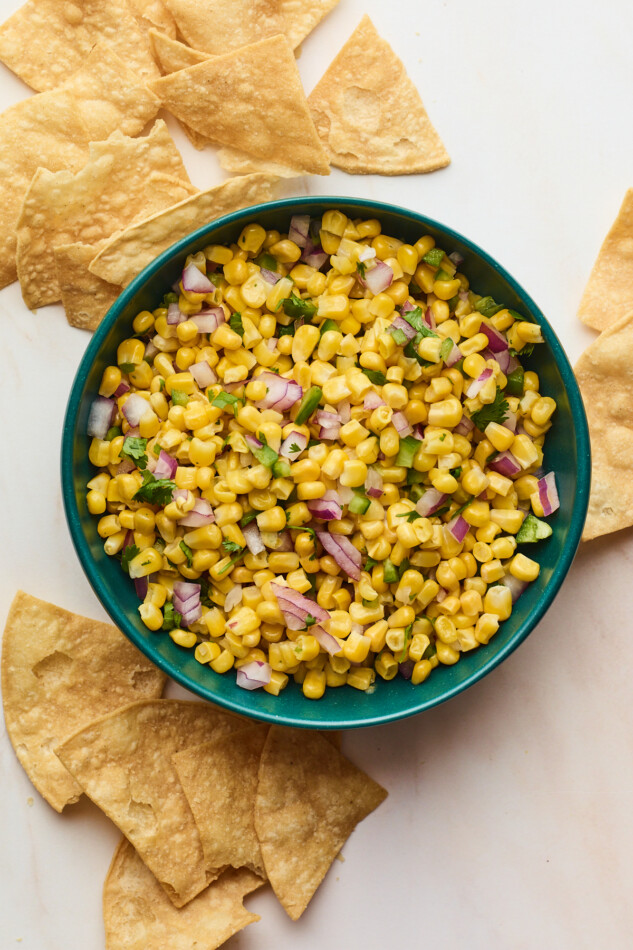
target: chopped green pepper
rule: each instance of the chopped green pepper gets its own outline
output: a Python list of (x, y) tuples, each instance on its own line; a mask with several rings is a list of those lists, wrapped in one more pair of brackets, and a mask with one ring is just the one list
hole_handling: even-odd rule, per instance
[(552, 528), (548, 523), (537, 518), (528, 512), (516, 536), (517, 543), (522, 543), (535, 542), (552, 536)]
[(422, 443), (413, 436), (408, 436), (400, 440), (398, 453), (395, 464), (397, 466), (402, 466), (408, 468), (412, 468), (414, 458)]
[(303, 398), (294, 422), (298, 425), (304, 424), (316, 409), (322, 397), (322, 389), (317, 386), (311, 386)]
[(361, 515), (366, 513), (370, 505), (370, 499), (361, 491), (355, 491), (353, 496), (349, 503), (348, 508), (349, 512)]

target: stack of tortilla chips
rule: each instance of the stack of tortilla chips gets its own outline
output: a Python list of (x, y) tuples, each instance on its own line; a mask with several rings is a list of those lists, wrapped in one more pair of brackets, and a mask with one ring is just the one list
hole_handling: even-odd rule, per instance
[(244, 896), (268, 882), (292, 920), (302, 914), (354, 827), (383, 801), (387, 792), (339, 753), (335, 736), (257, 724), (220, 712), (210, 704), (160, 699), (165, 679), (113, 626), (83, 618), (19, 591), (12, 605), (3, 637), (2, 688), (6, 727), (19, 759), (35, 786), (58, 812), (85, 792), (123, 832), (104, 885), (104, 918), (107, 947), (129, 950), (199, 946), (211, 950), (258, 917), (243, 907)]

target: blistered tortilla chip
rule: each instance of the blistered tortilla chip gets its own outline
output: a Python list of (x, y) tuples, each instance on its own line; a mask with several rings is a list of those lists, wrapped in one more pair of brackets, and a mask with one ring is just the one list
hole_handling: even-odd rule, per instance
[[(210, 58), (210, 54), (198, 51), (175, 40), (156, 30), (150, 30), (149, 34), (153, 55), (162, 73), (168, 75), (176, 71), (205, 61)], [(201, 149), (210, 144), (209, 139), (192, 129), (184, 123), (180, 123), (184, 132), (195, 148)]]
[(254, 825), (254, 813), (260, 757), (269, 727), (257, 725), (245, 728), (234, 734), (217, 738), (178, 753), (172, 759), (199, 830), (206, 862), (209, 868), (221, 868), (225, 866), (247, 867), (265, 878), (262, 856)]
[(294, 0), (280, 0), (280, 9), (285, 21), (285, 33), (293, 49), (297, 47), (329, 12), (338, 4), (339, 0)]
[(103, 893), (103, 911), (107, 950), (215, 950), (241, 929), (261, 918), (243, 907), (243, 898), (263, 884), (262, 880), (246, 868), (228, 870), (183, 908), (178, 909), (173, 906), (156, 880), (125, 837), (117, 847), (105, 881)]
[(2, 697), (7, 732), (20, 762), (40, 794), (60, 813), (65, 805), (78, 801), (82, 790), (54, 753), (55, 747), (83, 726), (106, 713), (136, 700), (161, 696), (166, 677), (143, 656), (114, 626), (80, 616), (19, 591), (13, 600), (5, 626), (2, 650)]
[(90, 271), (110, 283), (125, 286), (146, 266), (168, 247), (197, 228), (221, 216), (257, 203), (271, 200), (274, 177), (261, 174), (229, 179), (139, 223), (131, 226), (109, 240), (90, 265)]
[(299, 174), (296, 169), (271, 161), (258, 159), (244, 152), (228, 147), (222, 147), (217, 152), (217, 158), (222, 168), (234, 175), (242, 175), (262, 172), (274, 175), (279, 178), (294, 178)]
[(285, 31), (285, 21), (280, 9), (282, 0), (165, 0), (181, 34), (191, 47), (213, 54), (223, 54)]
[[(95, 244), (130, 224), (183, 200), (191, 194), (191, 188), (181, 156), (164, 122), (158, 120), (147, 137), (130, 138), (117, 131), (104, 141), (91, 143), (88, 162), (77, 172), (37, 169), (24, 200), (18, 222), (17, 269), (24, 301), (32, 309), (60, 300), (61, 293), (54, 262), (54, 246), (73, 243)], [(152, 178), (154, 172), (163, 172), (160, 178)]]
[(255, 828), (259, 839), (267, 875), (275, 893), (289, 916), (295, 920), (302, 914), (333, 861), (356, 825), (385, 799), (387, 792), (337, 751), (331, 743), (316, 732), (271, 726), (262, 753), (255, 810)]
[(0, 27), (0, 60), (36, 91), (46, 91), (59, 86), (81, 67), (94, 45), (101, 40), (108, 44), (140, 79), (148, 80), (157, 76), (158, 72), (150, 52), (147, 38), (139, 28), (136, 18), (125, 0), (71, 0), (64, 2), (57, 0), (29, 0)]
[(161, 0), (129, 0), (131, 8), (137, 18), (140, 28), (150, 34), (155, 29), (161, 30), (164, 35), (175, 40), (177, 33), (176, 25), (172, 15)]
[(314, 121), (332, 164), (350, 173), (394, 175), (433, 171), (449, 164), (450, 159), (427, 114), (419, 94), (401, 62), (387, 42), (380, 37), (368, 15), (364, 17), (308, 98)]
[(299, 172), (328, 175), (329, 171), (328, 161), (312, 121), (292, 50), (284, 36), (277, 35), (153, 81), (149, 86), (159, 97), (163, 105), (179, 119), (210, 139), (263, 160), (287, 165)]
[(88, 265), (99, 249), (94, 245), (75, 243), (54, 247), (55, 268), (60, 290), (61, 300), (68, 322), (71, 326), (90, 331), (94, 331), (121, 292), (122, 288), (102, 280), (88, 271)]
[(627, 191), (617, 216), (601, 247), (584, 291), (578, 310), (580, 321), (600, 332), (617, 321), (633, 308), (633, 187)]
[(575, 373), (582, 395), (589, 426), (592, 460), (592, 479), (588, 513), (581, 539), (589, 540), (633, 525), (633, 481), (630, 476), (633, 466), (633, 360), (633, 310), (610, 326), (584, 351), (575, 368)]
[(239, 728), (240, 721), (218, 712), (208, 704), (168, 700), (136, 703), (92, 723), (65, 741), (55, 752), (85, 792), (125, 834), (176, 906), (183, 906), (207, 886), (213, 875), (207, 875), (199, 833), (171, 760), (172, 755), (192, 745), (198, 745), (215, 735), (219, 736)]

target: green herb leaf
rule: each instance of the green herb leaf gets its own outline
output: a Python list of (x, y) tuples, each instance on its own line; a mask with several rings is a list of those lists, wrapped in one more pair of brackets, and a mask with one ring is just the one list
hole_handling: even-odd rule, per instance
[(490, 318), (504, 308), (503, 305), (497, 304), (492, 296), (484, 296), (475, 305), (475, 309), (483, 315)]
[(135, 462), (137, 466), (140, 470), (146, 469), (147, 465), (147, 457), (146, 453), (147, 439), (127, 436), (125, 439), (120, 453), (122, 457), (127, 458)]
[(241, 546), (235, 542), (227, 539), (223, 539), (222, 545), (229, 554), (234, 553), (242, 550)]
[(307, 525), (303, 526), (302, 525), (298, 526), (290, 525), (288, 523), (287, 528), (292, 530), (296, 530), (309, 533), (311, 535), (313, 542), (317, 543), (316, 542), (316, 531), (308, 526)]
[(471, 414), (471, 420), (479, 430), (483, 432), (486, 426), (491, 422), (502, 424), (507, 417), (509, 412), (509, 406), (502, 391), (497, 387), (495, 398), (493, 403), (483, 405), (481, 409)]
[(440, 357), (444, 362), (450, 354), (452, 350), (454, 345), (454, 341), (448, 336), (442, 343), (440, 347)]
[(303, 629), (308, 630), (310, 626), (312, 626), (316, 624), (316, 618), (310, 614), (308, 614), (305, 619), (305, 625)]
[(292, 443), (288, 450), (289, 453), (297, 453), (301, 451), (299, 446), (298, 446), (296, 442), (295, 442), (293, 443)]
[(359, 260), (356, 265), (356, 269), (361, 278), (365, 278), (367, 264)]
[(199, 580), (201, 587), (200, 600), (202, 605), (212, 609), (214, 605), (210, 598), (210, 585), (209, 581), (203, 574)]
[(402, 654), (401, 655), (399, 661), (401, 663), (405, 661), (407, 656), (408, 646), (412, 631), (413, 622), (405, 628), (405, 636)]
[(296, 325), (295, 321), (291, 321), (288, 325), (277, 324), (277, 337), (279, 338), (283, 336), (288, 335), (294, 336), (296, 329)]
[(241, 518), (239, 523), (242, 528), (247, 525), (256, 519), (258, 513), (255, 509), (248, 512)]
[(362, 371), (365, 376), (375, 385), (385, 385), (387, 381), (385, 374), (380, 371), (369, 369), (362, 367)]
[(192, 567), (193, 553), (192, 549), (182, 540), (179, 544), (180, 549), (182, 550), (186, 557), (187, 563), (187, 567), (190, 568)]
[(244, 329), (242, 321), (242, 317), (241, 313), (237, 312), (232, 313), (229, 319), (229, 326), (233, 331), (237, 333), (242, 337), (244, 336)]
[(405, 518), (408, 523), (412, 523), (412, 522), (421, 518), (422, 517), (416, 510), (408, 512), (404, 512), (397, 515), (396, 517)]
[(182, 619), (181, 615), (175, 610), (172, 602), (165, 603), (163, 614), (164, 618), (161, 630), (168, 631), (178, 628), (180, 626)]
[(234, 395), (226, 392), (221, 392), (210, 401), (212, 405), (222, 409), (226, 409), (230, 406), (231, 407), (235, 417), (237, 417), (239, 406), (244, 401)]
[(150, 504), (165, 506), (171, 501), (173, 493), (176, 488), (175, 482), (168, 479), (157, 479), (146, 469), (143, 473), (143, 484), (133, 496), (133, 500), (138, 501), (144, 501)]
[(126, 362), (118, 364), (122, 374), (129, 374), (135, 371), (138, 365), (134, 363), (124, 363)]
[(293, 293), (290, 296), (282, 301), (283, 310), (286, 315), (295, 318), (302, 317), (309, 319), (316, 313), (317, 307), (311, 301), (303, 299)]
[(375, 559), (368, 556), (365, 561), (364, 570), (368, 571), (372, 570), (374, 566), (378, 565), (380, 562)]
[(450, 470), (450, 474), (455, 478), (458, 479), (460, 478), (462, 473), (462, 469), (460, 465), (454, 469)]
[(401, 315), (416, 331), (418, 335), (414, 342), (419, 344), (421, 337), (436, 337), (439, 335), (431, 329), (426, 323), (422, 309), (418, 306), (413, 309), (402, 313)]
[(227, 565), (218, 572), (218, 576), (222, 576), (234, 566), (244, 555), (246, 549), (240, 549), (239, 553), (236, 554), (234, 558), (231, 559)]
[(121, 557), (121, 567), (128, 575), (130, 562), (136, 555), (140, 553), (139, 548), (134, 544), (125, 547)]

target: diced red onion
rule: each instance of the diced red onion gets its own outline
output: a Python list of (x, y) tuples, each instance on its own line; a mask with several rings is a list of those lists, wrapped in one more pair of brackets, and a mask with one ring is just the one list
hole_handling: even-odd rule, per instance
[(415, 507), (417, 512), (423, 517), (427, 517), (435, 513), (445, 502), (449, 495), (439, 492), (436, 488), (428, 488), (418, 501)]
[(121, 382), (113, 394), (113, 398), (117, 399), (124, 394), (130, 390), (130, 385), (126, 382), (122, 380)]
[(471, 431), (475, 428), (474, 424), (471, 419), (463, 415), (462, 418), (458, 424), (454, 428), (454, 433), (465, 436)]
[(220, 307), (216, 307), (201, 311), (197, 314), (190, 316), (188, 319), (194, 323), (200, 332), (209, 334), (214, 332), (220, 325), (226, 321), (224, 310)]
[(318, 623), (324, 623), (330, 620), (330, 613), (316, 603), (293, 589), (271, 582), (271, 589), (277, 600), (284, 616), (287, 626), (293, 630), (301, 630), (305, 628), (307, 617), (312, 615)]
[(494, 353), (494, 357), (498, 363), (502, 372), (506, 375), (508, 374), (511, 357), (508, 349)]
[(208, 278), (199, 269), (192, 261), (183, 271), (181, 279), (184, 291), (203, 294), (214, 292), (214, 286)]
[(302, 248), (306, 248), (309, 233), (310, 219), (310, 215), (295, 215), (291, 217), (288, 235), (289, 239)]
[(270, 683), (272, 674), (272, 668), (270, 664), (262, 661), (255, 660), (238, 667), (236, 675), (236, 684), (240, 687), (249, 690), (253, 690), (264, 687)]
[(268, 348), (271, 352), (274, 351), (277, 346), (278, 342), (278, 338), (272, 337), (265, 341)]
[(341, 646), (337, 639), (318, 625), (315, 625), (308, 629), (310, 633), (316, 638), (320, 645), (329, 655), (335, 655), (341, 651)]
[(285, 552), (294, 551), (294, 545), (290, 531), (285, 529), (278, 533), (277, 538), (278, 539), (277, 544), (274, 550), (278, 552)]
[(274, 373), (266, 372), (257, 377), (257, 381), (263, 381), (267, 387), (267, 394), (255, 404), (260, 408), (268, 409), (272, 408), (283, 413), (303, 397), (303, 389), (296, 381), (279, 376)]
[(149, 402), (139, 395), (133, 392), (126, 400), (122, 408), (122, 412), (130, 426), (135, 427), (139, 424), (141, 419), (151, 408)]
[(116, 471), (116, 475), (130, 473), (134, 471), (136, 467), (135, 463), (132, 460), (124, 458), (118, 465)]
[(312, 500), (307, 503), (310, 513), (316, 518), (322, 520), (341, 520), (342, 516), (342, 510), (336, 491), (328, 490), (322, 498)]
[(508, 410), (507, 417), (501, 424), (512, 432), (516, 432), (517, 420), (518, 418), (516, 413), (512, 411)]
[(259, 529), (255, 521), (252, 521), (241, 529), (248, 548), (250, 552), (253, 556), (257, 556), (265, 550), (265, 546), (262, 540)]
[(334, 559), (340, 568), (352, 579), (359, 580), (361, 571), (362, 557), (360, 552), (345, 535), (334, 535), (326, 531), (317, 530), (316, 534), (323, 547)]
[(400, 306), (401, 313), (405, 313), (415, 309), (415, 304), (411, 303), (408, 299)]
[(383, 478), (379, 470), (373, 467), (369, 467), (365, 483), (365, 487), (367, 495), (373, 498), (380, 498), (383, 493)]
[(549, 516), (560, 507), (560, 503), (557, 489), (555, 476), (554, 472), (550, 472), (538, 481), (539, 498), (543, 510), (544, 516)]
[[(303, 433), (294, 429), (284, 440), (281, 445), (279, 455), (292, 461), (295, 461), (301, 453), (306, 449), (308, 440), (307, 436)], [(294, 445), (298, 446), (296, 450), (292, 451), (289, 449)]]
[(420, 441), (423, 441), (425, 437), (425, 427), (421, 423), (417, 423), (413, 428), (413, 432), (412, 433), (413, 437)]
[(328, 255), (322, 251), (315, 251), (309, 254), (302, 255), (301, 260), (308, 265), (313, 267), (317, 270), (321, 270), (328, 259)]
[(402, 678), (406, 680), (410, 680), (412, 676), (414, 666), (414, 662), (411, 660), (406, 660), (399, 664), (399, 673)]
[(435, 598), (438, 604), (442, 602), (446, 599), (448, 595), (448, 591), (445, 589), (440, 587), (440, 588)]
[(203, 498), (196, 498), (193, 507), (183, 518), (179, 519), (179, 525), (194, 528), (201, 527), (213, 523), (216, 519), (212, 508), (209, 502)]
[(264, 281), (269, 284), (274, 285), (281, 279), (281, 275), (278, 273), (262, 267), (260, 271), (261, 276)]
[(354, 495), (352, 488), (345, 486), (341, 485), (340, 478), (337, 482), (337, 493), (338, 499), (342, 505), (349, 504)]
[[(116, 409), (116, 403), (111, 399), (98, 395), (92, 403), (89, 412), (86, 432), (89, 437), (104, 440), (111, 425)], [(145, 403), (145, 407), (149, 404)]]
[(431, 330), (436, 330), (436, 323), (434, 315), (430, 307), (428, 307), (425, 313), (424, 317), (425, 321)]
[(146, 596), (147, 596), (149, 583), (149, 575), (144, 575), (146, 576), (134, 578), (134, 582), (135, 590), (137, 595), (141, 601), (144, 601)]
[(518, 461), (510, 451), (507, 450), (500, 453), (488, 463), (488, 467), (500, 474), (510, 478), (518, 474), (522, 469)]
[(386, 404), (384, 400), (373, 389), (365, 395), (363, 405), (365, 411), (372, 411), (381, 406)]
[(396, 316), (392, 322), (389, 329), (397, 329), (403, 332), (409, 342), (416, 336), (416, 329), (401, 316)]
[(165, 479), (173, 479), (175, 475), (178, 464), (177, 460), (161, 449), (154, 472), (156, 478)]
[(326, 441), (334, 441), (338, 439), (340, 428), (338, 427), (328, 429), (324, 427), (320, 427), (319, 432), (319, 439)]
[(396, 430), (401, 438), (411, 435), (413, 430), (408, 421), (402, 412), (394, 412), (391, 421)]
[(477, 396), (482, 389), (488, 379), (493, 375), (493, 371), (490, 367), (486, 367), (478, 377), (471, 382), (466, 392), (466, 396), (469, 398), (473, 398)]
[(497, 585), (507, 587), (511, 593), (512, 603), (515, 603), (528, 586), (528, 582), (519, 579), (508, 573), (495, 584)]
[(217, 375), (205, 359), (190, 366), (189, 371), (193, 376), (198, 385), (201, 389), (205, 389), (218, 381)]
[(351, 418), (351, 406), (349, 400), (343, 400), (338, 404), (337, 408), (337, 412), (339, 417), (342, 424), (345, 424), (349, 422)]
[(381, 260), (377, 260), (371, 269), (368, 268), (365, 273), (364, 282), (367, 288), (375, 295), (385, 291), (391, 285), (394, 276), (391, 267)]
[(461, 514), (450, 520), (446, 526), (446, 527), (456, 541), (462, 543), (467, 534), (470, 527)]
[(187, 316), (181, 311), (177, 302), (173, 302), (169, 304), (168, 308), (166, 321), (168, 325), (176, 325), (186, 320)]
[(483, 321), (482, 322), (479, 328), (479, 332), (483, 332), (488, 338), (490, 350), (496, 354), (508, 349), (508, 342), (506, 338), (493, 327)]
[(450, 368), (462, 359), (463, 355), (458, 345), (454, 343), (451, 349), (444, 362), (445, 362), (446, 367)]
[(449, 259), (455, 264), (456, 267), (462, 266), (460, 265), (464, 263), (464, 258), (458, 251), (454, 251), (448, 255)]
[(241, 603), (243, 595), (243, 589), (241, 584), (235, 584), (226, 596), (224, 605), (224, 609), (227, 613)]

